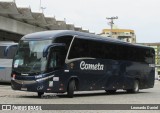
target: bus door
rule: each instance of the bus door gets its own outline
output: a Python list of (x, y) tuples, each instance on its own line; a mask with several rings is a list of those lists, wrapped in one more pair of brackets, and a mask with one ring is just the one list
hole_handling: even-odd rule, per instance
[(64, 67), (65, 57), (65, 48), (62, 46), (55, 46), (57, 47), (52, 47), (50, 50), (49, 58), (48, 63), (48, 70), (53, 71), (60, 70)]
[[(65, 47), (61, 46), (54, 46), (56, 47), (52, 47), (50, 50), (49, 57), (48, 55), (49, 61), (48, 59), (47, 69), (48, 73), (53, 73), (51, 74), (55, 76), (49, 80), (49, 85), (50, 87), (54, 87), (54, 91), (59, 91), (60, 84), (65, 84), (66, 78), (64, 77), (67, 77), (63, 74), (65, 74), (64, 72), (65, 64), (64, 66), (65, 62), (65, 56), (66, 54)], [(63, 89), (64, 91), (64, 88)]]

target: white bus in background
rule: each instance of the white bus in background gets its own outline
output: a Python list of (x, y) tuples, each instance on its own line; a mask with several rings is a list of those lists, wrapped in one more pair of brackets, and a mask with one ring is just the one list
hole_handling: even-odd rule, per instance
[(160, 75), (158, 73), (158, 79), (160, 82)]
[(160, 67), (160, 65), (156, 65), (155, 68), (155, 79), (160, 81), (160, 71), (158, 70)]
[[(11, 74), (12, 60), (17, 49), (17, 43), (6, 41), (0, 41), (0, 82), (10, 82), (11, 80)], [(12, 46), (14, 47), (10, 47), (12, 48), (8, 50), (8, 53), (6, 57), (4, 53), (4, 52), (8, 46)]]

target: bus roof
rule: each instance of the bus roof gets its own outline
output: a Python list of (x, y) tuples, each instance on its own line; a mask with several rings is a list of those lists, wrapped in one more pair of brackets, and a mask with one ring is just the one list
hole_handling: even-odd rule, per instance
[(7, 46), (17, 44), (19, 44), (12, 41), (0, 41), (0, 46)]
[(70, 30), (51, 30), (49, 31), (45, 31), (39, 32), (28, 34), (21, 38), (23, 39), (20, 40), (40, 40), (45, 39), (43, 40), (48, 39), (54, 39), (55, 37), (66, 36), (82, 36), (87, 39), (91, 39), (99, 41), (108, 42), (120, 44), (131, 46), (136, 46), (144, 48), (152, 48), (147, 46), (136, 44), (134, 44), (126, 42), (116, 39), (115, 39), (108, 37), (103, 37), (101, 36), (88, 33), (81, 32)]

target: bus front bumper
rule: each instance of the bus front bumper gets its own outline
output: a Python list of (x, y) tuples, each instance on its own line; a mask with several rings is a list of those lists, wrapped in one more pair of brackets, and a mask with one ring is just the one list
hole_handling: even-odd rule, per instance
[(29, 91), (32, 92), (39, 92), (54, 93), (58, 93), (56, 92), (60, 93), (65, 91), (60, 91), (59, 88), (59, 82), (54, 82), (54, 88), (53, 86), (53, 82), (52, 82), (48, 80), (41, 81), (29, 80), (11, 80), (11, 86), (13, 90)]

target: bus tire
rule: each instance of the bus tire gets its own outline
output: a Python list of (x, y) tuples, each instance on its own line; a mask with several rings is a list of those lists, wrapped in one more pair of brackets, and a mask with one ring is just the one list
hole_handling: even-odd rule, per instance
[(106, 90), (105, 89), (106, 93), (112, 94), (116, 93), (116, 90)]
[(43, 94), (44, 96), (44, 92), (36, 92), (38, 93), (38, 97), (41, 98), (42, 96)]
[(134, 81), (134, 85), (133, 89), (128, 89), (127, 92), (130, 93), (138, 93), (139, 91), (139, 81), (137, 80)]
[(76, 88), (75, 84), (75, 80), (71, 80), (68, 85), (67, 94), (69, 98), (73, 98), (74, 94), (75, 86)]

